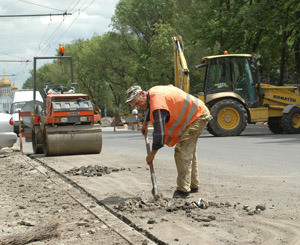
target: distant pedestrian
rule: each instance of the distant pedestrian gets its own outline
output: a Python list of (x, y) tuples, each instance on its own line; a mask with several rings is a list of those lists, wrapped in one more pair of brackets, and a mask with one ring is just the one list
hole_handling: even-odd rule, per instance
[(138, 111), (136, 107), (134, 107), (133, 111), (132, 109), (132, 114), (133, 114), (136, 116), (134, 117), (136, 122), (134, 125), (133, 123), (132, 130), (137, 131), (139, 127), (138, 115)]
[(173, 147), (176, 143), (175, 152), (175, 160), (178, 174), (177, 181), (177, 188), (173, 195), (174, 198), (184, 198), (188, 196), (190, 192), (198, 192), (199, 187), (198, 166), (196, 159), (196, 152), (197, 142), (200, 135), (205, 128), (208, 122), (212, 118), (208, 109), (202, 101), (195, 97), (171, 85), (153, 86), (149, 91), (143, 91), (140, 86), (134, 86), (129, 88), (126, 92), (126, 102), (132, 106), (141, 109), (147, 110), (146, 118), (141, 129), (143, 135), (148, 135), (148, 124), (150, 120), (154, 128), (152, 150), (146, 158), (147, 165), (153, 161), (158, 150), (166, 144)]

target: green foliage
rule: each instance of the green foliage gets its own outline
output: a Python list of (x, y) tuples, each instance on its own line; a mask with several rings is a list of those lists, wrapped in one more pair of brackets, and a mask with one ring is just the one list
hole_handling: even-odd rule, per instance
[[(232, 1), (210, 0), (212, 1), (201, 1), (203, 8), (199, 9), (196, 21), (192, 23), (196, 31), (196, 37), (203, 40), (206, 46), (210, 46), (220, 53), (227, 49), (231, 53), (256, 53), (261, 59), (261, 68), (264, 78), (271, 83), (283, 84), (285, 82), (290, 83), (291, 74), (296, 74), (297, 68), (293, 64), (300, 64), (295, 47), (299, 47), (299, 38), (297, 39), (299, 32), (300, 2), (295, 0), (278, 0), (270, 1), (264, 0), (236, 1)], [(293, 78), (300, 82), (299, 75)]]
[[(132, 85), (141, 85), (144, 91), (157, 84), (167, 84), (174, 83), (174, 69), (172, 36), (182, 35), (184, 46), (184, 51), (190, 72), (191, 88), (191, 93), (195, 94), (202, 89), (203, 74), (196, 67), (204, 56), (220, 54), (227, 50), (231, 53), (254, 53), (260, 60), (260, 69), (263, 74), (263, 79), (275, 84), (292, 83), (300, 82), (300, 2), (296, 0), (276, 0), (272, 1), (264, 0), (173, 0), (120, 0), (116, 7), (112, 21), (113, 31), (100, 35), (95, 35), (89, 40), (78, 39), (66, 45), (66, 54), (73, 56), (75, 81), (79, 84), (82, 92), (89, 94), (93, 102), (99, 106), (102, 110), (107, 109), (108, 115), (131, 111), (130, 107), (125, 104), (125, 90)], [(41, 92), (47, 83), (55, 84), (59, 83), (66, 86), (70, 86), (70, 74), (68, 64), (60, 60), (56, 60), (43, 66), (37, 72), (37, 87)], [(24, 88), (32, 87), (32, 75), (24, 84)]]

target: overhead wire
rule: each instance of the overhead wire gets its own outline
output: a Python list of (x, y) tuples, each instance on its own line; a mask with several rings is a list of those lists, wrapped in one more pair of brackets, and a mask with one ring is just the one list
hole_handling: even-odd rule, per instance
[(25, 71), (29, 63), (28, 62), (26, 63), (25, 64), (23, 68), (22, 70), (22, 65), (25, 63), (21, 63), (20, 68), (18, 71), (17, 75), (16, 73), (16, 79), (19, 75), (24, 74), (25, 74)]
[(33, 57), (35, 57), (38, 53), (42, 46), (43, 46), (42, 43), (44, 39), (44, 37), (45, 37), (50, 25), (52, 20), (51, 21), (51, 17), (50, 20), (47, 26), (45, 31), (44, 32), (40, 42), (38, 46), (38, 50), (34, 53)]
[[(78, 0), (76, 4), (72, 7), (73, 8), (68, 11), (72, 12), (74, 8), (78, 5), (81, 0)], [(74, 2), (74, 1), (73, 0), (73, 2)]]
[(34, 5), (45, 8), (59, 11), (64, 12), (66, 11), (57, 9), (42, 5), (27, 1), (23, 0), (19, 0), (17, 1), (23, 2)]
[[(69, 26), (62, 34), (55, 42), (55, 43), (59, 41), (59, 39), (61, 39), (64, 35), (71, 27), (77, 19), (81, 13), (80, 9), (82, 8), (82, 6), (89, 0), (86, 0), (81, 6), (78, 13), (78, 14)], [(91, 3), (82, 11), (84, 12)], [(96, 0), (91, 1), (93, 2)]]
[[(41, 53), (43, 54), (41, 55), (45, 55), (48, 51), (52, 45), (50, 44), (52, 40), (53, 40), (56, 33), (62, 24), (63, 24), (64, 18), (59, 25), (57, 27), (52, 33), (49, 37), (45, 43), (47, 43), (49, 40), (49, 44), (43, 49)], [(78, 0), (77, 2), (69, 12), (71, 12), (74, 7), (75, 6), (82, 0)], [(74, 0), (73, 0), (69, 6), (68, 7), (68, 8), (71, 7), (72, 3), (73, 5)], [(65, 10), (68, 11), (68, 9)]]
[[(46, 46), (46, 44), (54, 34), (56, 31), (57, 29), (58, 31), (58, 28), (62, 25), (63, 21), (56, 27), (56, 28), (52, 34), (50, 36), (45, 43)], [(26, 64), (22, 70), (21, 69), (20, 73), (24, 73), (24, 72), (27, 67), (28, 62), (27, 64), (26, 62)], [(37, 51), (34, 56), (35, 56), (39, 53)]]
[(92, 0), (90, 3), (83, 11), (84, 12), (95, 0)]
[[(86, 11), (86, 9), (96, 0), (93, 0), (88, 4), (84, 7), (84, 6), (88, 1), (89, 0), (85, 0), (80, 6), (78, 10), (78, 14), (64, 32), (57, 38), (55, 42), (51, 42), (53, 41), (56, 34), (63, 23), (65, 19), (65, 16), (58, 26), (56, 28), (51, 34), (45, 42), (43, 42), (43, 41), (46, 36), (47, 31), (48, 33), (49, 27), (51, 22), (49, 21), (48, 25), (43, 35), (37, 50), (34, 55), (35, 56), (38, 54), (41, 49), (41, 51), (42, 55), (46, 54), (51, 47), (62, 38), (65, 34), (72, 26), (82, 12)], [(73, 3), (77, 0), (72, 0), (67, 9), (64, 11), (56, 9), (55, 10), (66, 12), (70, 8), (72, 8), (68, 11), (71, 12), (79, 5), (82, 0), (78, 0), (75, 4)], [(16, 79), (21, 73), (25, 73), (25, 69), (27, 68), (28, 62), (26, 62), (25, 65), (22, 62), (20, 65), (18, 71), (16, 75)], [(51, 9), (55, 9), (53, 8), (52, 8), (37, 4), (23, 0), (17, 0), (23, 2), (24, 2), (42, 7)], [(23, 70), (22, 68), (23, 65)]]
[(60, 27), (63, 23), (64, 19), (60, 22), (60, 23), (52, 33), (49, 37), (45, 43), (47, 43), (49, 40), (49, 44), (45, 46), (45, 48), (46, 49), (42, 50), (42, 55), (44, 55), (49, 50), (52, 45), (50, 45), (50, 42), (53, 40), (56, 33)]
[[(67, 7), (67, 10), (70, 8), (74, 1), (75, 1), (77, 0), (72, 0), (71, 4)], [(70, 12), (72, 11), (70, 10), (69, 10)]]
[(16, 80), (19, 75), (23, 65), (23, 63), (21, 63), (18, 68), (18, 69), (16, 73), (15, 80)]
[[(58, 42), (71, 27), (77, 19), (81, 13), (82, 11), (83, 12), (96, 0), (92, 0), (83, 10), (83, 11), (80, 10), (84, 7), (83, 6), (89, 1), (87, 0), (83, 2), (83, 3), (80, 7), (78, 11), (78, 14), (72, 22), (64, 32), (51, 44), (49, 44), (48, 49), (44, 52), (46, 53), (51, 47), (52, 46)], [(78, 3), (77, 1), (76, 6)], [(78, 1), (80, 2), (82, 0)]]
[(46, 14), (19, 14), (15, 15), (11, 14), (7, 15), (0, 15), (0, 18), (14, 18), (19, 17), (23, 18), (24, 17), (35, 17), (50, 16), (50, 17), (53, 16), (59, 16), (64, 15), (62, 16), (68, 15), (72, 15), (69, 13), (65, 12), (63, 13), (58, 13), (50, 14), (52, 13)]
[[(19, 74), (19, 72), (23, 65), (25, 63), (25, 68), (27, 66), (28, 62), (24, 62), (20, 62), (19, 68), (17, 74), (16, 72), (15, 80), (16, 78)], [(7, 55), (7, 56), (16, 58), (25, 60), (27, 60), (23, 58), (18, 56), (12, 55), (10, 55), (4, 52), (0, 51), (1, 54)]]
[[(60, 23), (48, 38), (42, 45), (42, 47), (40, 47), (39, 46), (38, 51), (41, 50), (42, 55), (46, 54), (53, 44), (49, 44), (53, 41), (56, 34), (63, 23), (64, 19), (65, 20), (63, 17), (63, 19)], [(73, 5), (72, 9), (69, 10), (69, 12), (71, 12), (81, 1), (82, 0), (78, 0), (75, 5)], [(68, 11), (68, 8), (69, 8), (71, 7), (75, 0), (73, 0), (69, 5), (68, 7), (65, 11)], [(56, 42), (63, 36), (66, 31), (55, 41)], [(82, 4), (80, 8), (84, 5), (87, 1), (85, 1), (84, 4)], [(71, 24), (71, 26), (74, 22), (74, 19), (73, 21)], [(75, 21), (78, 17), (78, 15), (75, 19)], [(46, 44), (49, 43), (48, 45)], [(20, 1), (22, 0), (18, 0)]]
[(0, 51), (0, 53), (8, 56), (16, 58), (26, 60), (23, 58), (18, 56), (12, 55), (10, 55), (2, 51)]
[[(42, 54), (41, 56), (45, 54), (48, 50), (50, 48), (50, 44), (46, 45), (49, 40), (49, 44), (51, 40), (51, 38), (53, 39), (55, 34), (58, 30), (62, 24), (64, 20), (64, 17), (63, 19), (53, 32), (51, 34), (46, 41), (42, 43), (42, 42), (44, 39), (49, 28), (50, 24), (52, 20), (50, 16), (50, 20), (46, 29), (41, 40), (37, 50), (34, 55), (33, 57), (35, 57), (40, 51), (40, 49)], [(25, 73), (25, 69), (27, 68), (28, 63), (26, 63), (22, 70), (22, 67), (23, 63), (22, 62), (18, 70), (17, 76), (20, 74)], [(73, 0), (66, 10), (65, 11), (59, 10), (63, 12), (68, 12), (68, 9), (71, 7), (75, 0)], [(28, 2), (29, 1), (19, 0), (20, 1)], [(79, 0), (80, 3), (81, 0)], [(44, 5), (43, 7), (45, 7)], [(51, 9), (53, 9), (52, 7)], [(47, 47), (48, 45), (48, 49)]]

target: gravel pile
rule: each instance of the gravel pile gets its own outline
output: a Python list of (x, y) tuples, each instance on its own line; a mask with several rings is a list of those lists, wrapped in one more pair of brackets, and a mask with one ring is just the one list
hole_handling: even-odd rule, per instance
[[(181, 211), (185, 212), (186, 216), (195, 220), (199, 222), (207, 222), (212, 221), (217, 219), (215, 215), (210, 215), (201, 214), (201, 210), (206, 209), (210, 206), (210, 203), (203, 200), (204, 199), (199, 199), (197, 202), (193, 201), (188, 201), (181, 199), (176, 199), (164, 197), (156, 201), (154, 200), (144, 200), (130, 199), (123, 202), (118, 205), (115, 205), (114, 208), (118, 211), (122, 212), (126, 211), (127, 212), (134, 213), (140, 211), (144, 212), (153, 211), (164, 210), (168, 213), (176, 212), (177, 211)], [(212, 202), (212, 207), (227, 207), (232, 206), (227, 203), (227, 205), (220, 203), (216, 205)], [(147, 222), (150, 224), (159, 222), (156, 220), (152, 219)]]
[(125, 211), (133, 213), (139, 210), (145, 212), (149, 211), (164, 210), (167, 212), (173, 212), (179, 210), (203, 209), (207, 209), (209, 207), (214, 207), (218, 208), (225, 207), (229, 207), (233, 206), (228, 202), (222, 203), (211, 202), (207, 202), (204, 200), (199, 198), (199, 201), (187, 201), (183, 199), (178, 199), (163, 197), (156, 201), (151, 199), (150, 200), (130, 199), (120, 203), (120, 204), (114, 206), (115, 209), (119, 211)]
[(66, 174), (76, 176), (81, 176), (92, 177), (99, 176), (99, 177), (107, 174), (111, 174), (113, 172), (123, 171), (126, 169), (124, 168), (119, 169), (117, 168), (105, 167), (97, 165), (88, 165), (90, 166), (75, 167), (69, 170), (64, 172), (64, 174)]
[[(207, 202), (200, 198), (196, 201), (187, 201), (183, 199), (176, 199), (164, 197), (156, 201), (152, 199), (148, 200), (134, 199), (130, 199), (120, 203), (113, 208), (119, 212), (123, 212), (136, 213), (140, 211), (145, 212), (163, 210), (168, 213), (177, 212), (184, 212), (187, 217), (192, 219), (198, 222), (210, 222), (216, 220), (218, 212), (216, 209), (225, 208), (230, 208), (237, 209), (245, 211), (250, 215), (257, 214), (265, 209), (265, 205), (256, 205), (255, 211), (251, 210), (246, 204), (244, 207), (237, 207), (238, 204), (232, 205), (228, 202)], [(148, 223), (149, 224), (157, 223), (159, 221), (151, 219)], [(210, 211), (206, 211), (207, 208)], [(207, 224), (202, 224), (205, 226)]]

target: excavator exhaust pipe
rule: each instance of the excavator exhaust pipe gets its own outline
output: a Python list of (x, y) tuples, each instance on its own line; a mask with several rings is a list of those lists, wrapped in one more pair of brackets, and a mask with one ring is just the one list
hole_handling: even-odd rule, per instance
[(102, 130), (100, 124), (98, 125), (80, 125), (64, 126), (60, 126), (56, 127), (46, 126), (43, 135), (43, 149), (45, 156), (67, 155), (80, 154), (100, 154), (102, 147)]

